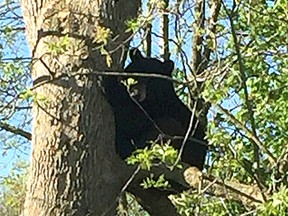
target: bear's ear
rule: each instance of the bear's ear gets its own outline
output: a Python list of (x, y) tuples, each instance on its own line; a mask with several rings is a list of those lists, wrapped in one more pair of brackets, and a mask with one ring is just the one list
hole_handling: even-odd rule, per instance
[(144, 59), (144, 58), (141, 53), (137, 48), (134, 48), (130, 50), (129, 55), (132, 62), (137, 62), (143, 59)]
[(171, 76), (174, 68), (174, 62), (171, 60), (166, 60), (168, 61), (164, 61), (163, 63), (165, 67), (165, 74), (169, 76)]

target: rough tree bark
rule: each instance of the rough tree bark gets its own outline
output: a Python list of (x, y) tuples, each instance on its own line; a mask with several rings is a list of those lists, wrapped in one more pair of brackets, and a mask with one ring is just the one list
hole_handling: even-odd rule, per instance
[(126, 176), (118, 170), (122, 168), (122, 164), (114, 149), (114, 124), (111, 110), (101, 93), (101, 89), (97, 83), (99, 77), (88, 75), (89, 71), (102, 71), (107, 69), (106, 58), (100, 55), (99, 49), (95, 45), (95, 38), (101, 37), (105, 28), (112, 29), (113, 36), (119, 36), (109, 44), (108, 50), (116, 50), (111, 55), (113, 60), (112, 69), (117, 70), (121, 69), (120, 59), (122, 54), (121, 49), (116, 49), (127, 45), (129, 35), (125, 33), (125, 20), (136, 15), (140, 1), (130, 1), (128, 5), (125, 0), (100, 0), (96, 1), (86, 0), (75, 1), (71, 0), (20, 0), (26, 26), (27, 38), (32, 51), (33, 61), (31, 74), (34, 82), (33, 128), (32, 139), (33, 148), (29, 182), (23, 215), (35, 216), (62, 215), (115, 215), (117, 199)]

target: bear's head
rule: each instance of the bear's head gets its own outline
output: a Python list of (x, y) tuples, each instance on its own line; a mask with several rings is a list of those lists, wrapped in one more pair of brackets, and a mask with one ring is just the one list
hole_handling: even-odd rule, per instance
[(134, 72), (154, 74), (159, 74), (169, 76), (171, 76), (173, 71), (174, 66), (174, 62), (170, 60), (168, 60), (161, 62), (160, 60), (153, 58), (146, 58), (142, 56), (141, 52), (137, 49), (133, 48), (129, 53), (129, 57), (130, 55), (131, 62), (125, 69), (126, 72)]
[(124, 71), (132, 74), (135, 73), (139, 73), (147, 75), (146, 77), (140, 76), (133, 76), (133, 78), (137, 80), (137, 83), (131, 86), (130, 90), (130, 94), (139, 102), (145, 102), (144, 101), (151, 103), (158, 102), (168, 96), (167, 94), (171, 94), (171, 91), (175, 92), (174, 91), (173, 83), (165, 77), (160, 78), (155, 76), (155, 74), (160, 75), (166, 76), (171, 78), (174, 66), (174, 62), (170, 60), (161, 61), (157, 59), (153, 58), (147, 58), (142, 56), (141, 52), (137, 49), (132, 49), (129, 54), (130, 55), (131, 63), (126, 67)]

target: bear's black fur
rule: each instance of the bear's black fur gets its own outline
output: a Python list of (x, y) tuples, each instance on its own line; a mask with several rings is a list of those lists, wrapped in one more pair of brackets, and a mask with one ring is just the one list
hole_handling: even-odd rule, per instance
[[(172, 138), (178, 136), (178, 140), (173, 138), (171, 144), (179, 150), (184, 139), (179, 139), (179, 137), (184, 137), (188, 129), (191, 116), (191, 112), (180, 100), (177, 96), (174, 90), (173, 83), (169, 80), (161, 78), (149, 77), (134, 77), (138, 81), (135, 86), (134, 100), (137, 100), (139, 104), (132, 100), (125, 86), (120, 81), (119, 77), (106, 77), (104, 80), (104, 87), (108, 101), (109, 101), (114, 111), (116, 130), (116, 149), (121, 158), (125, 159), (137, 148), (143, 148), (148, 145), (146, 141), (155, 140), (160, 133), (160, 131)], [(131, 62), (123, 71), (131, 73), (160, 74), (172, 77), (174, 63), (170, 60), (162, 62), (154, 58), (146, 58), (142, 56), (139, 50), (135, 49), (130, 51)], [(186, 142), (182, 155), (181, 160), (202, 170), (206, 154), (207, 147), (204, 143), (205, 130), (199, 122), (193, 137), (193, 142), (191, 139)], [(194, 117), (193, 127), (196, 123), (196, 118)], [(195, 141), (197, 138), (200, 142)], [(142, 109), (138, 106), (141, 105)]]

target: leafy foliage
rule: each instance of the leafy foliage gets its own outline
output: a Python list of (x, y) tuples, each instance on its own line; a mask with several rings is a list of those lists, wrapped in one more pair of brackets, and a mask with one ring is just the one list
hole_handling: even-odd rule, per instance
[(20, 215), (21, 211), (22, 211), (25, 197), (26, 185), (28, 170), (28, 166), (27, 162), (23, 161), (17, 161), (19, 162), (15, 163), (13, 168), (11, 171), (10, 175), (0, 180), (2, 186), (0, 192), (0, 215), (6, 215), (13, 216)]
[(282, 216), (287, 215), (288, 203), (288, 198), (287, 193), (288, 195), (288, 189), (285, 187), (281, 187), (278, 192), (274, 193), (269, 199), (268, 201), (259, 206), (258, 211), (258, 215), (268, 215), (275, 216), (277, 215)]
[(137, 149), (134, 154), (127, 159), (127, 163), (132, 165), (139, 164), (142, 169), (151, 170), (151, 168), (154, 164), (152, 163), (158, 162), (162, 163), (166, 165), (172, 170), (174, 167), (176, 163), (178, 155), (178, 151), (173, 148), (169, 143), (159, 145), (161, 144), (153, 143), (152, 141), (151, 148), (147, 147), (143, 149)]
[[(283, 162), (287, 159), (287, 141), (288, 137), (287, 128), (287, 98), (287, 71), (283, 65), (287, 65), (287, 49), (282, 42), (287, 40), (285, 34), (288, 30), (286, 21), (283, 17), (287, 11), (280, 2), (270, 6), (265, 3), (255, 4), (244, 1), (233, 10), (227, 8), (223, 11), (231, 20), (229, 28), (234, 28), (235, 32), (228, 30), (227, 37), (225, 62), (229, 65), (225, 73), (225, 79), (220, 79), (220, 76), (206, 83), (207, 87), (203, 93), (204, 98), (212, 105), (213, 117), (209, 125), (208, 138), (216, 151), (211, 152), (214, 163), (209, 166), (209, 172), (222, 178), (232, 180), (236, 179), (247, 184), (256, 184), (264, 191), (270, 189), (271, 197), (278, 197), (277, 193), (288, 195), (287, 190), (280, 187), (282, 181), (287, 188), (287, 162)], [(277, 208), (274, 201), (269, 201), (260, 207), (259, 215), (270, 215), (285, 214), (287, 207), (282, 197)], [(286, 164), (286, 168), (280, 167), (282, 163)], [(242, 36), (237, 36), (239, 32)]]

